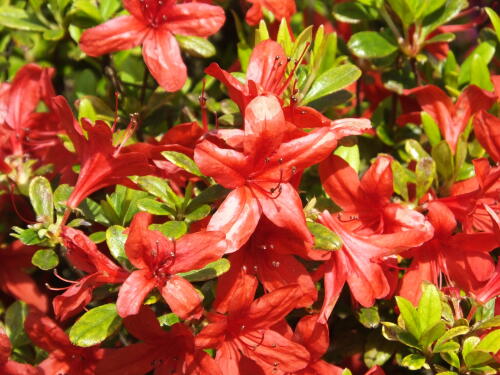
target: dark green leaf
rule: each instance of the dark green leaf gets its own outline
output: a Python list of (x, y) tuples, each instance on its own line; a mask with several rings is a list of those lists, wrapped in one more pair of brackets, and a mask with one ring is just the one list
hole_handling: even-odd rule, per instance
[(21, 8), (6, 6), (2, 6), (4, 7), (0, 7), (0, 25), (10, 28), (19, 30), (28, 31), (42, 32), (48, 29), (42, 25), (35, 19), (29, 15)]
[(169, 221), (162, 224), (152, 224), (150, 229), (160, 231), (162, 234), (169, 238), (177, 239), (181, 237), (187, 233), (188, 228), (186, 223), (182, 221)]
[(382, 58), (390, 55), (398, 50), (398, 47), (380, 33), (371, 31), (364, 31), (355, 34), (349, 39), (348, 46), (355, 55), (361, 58)]
[(140, 210), (145, 211), (151, 214), (156, 215), (175, 215), (175, 211), (167, 205), (154, 199), (148, 198), (145, 198), (138, 200), (137, 205)]
[(4, 319), (5, 325), (5, 330), (10, 340), (13, 347), (15, 348), (30, 342), (25, 332), (24, 327), (24, 323), (29, 311), (28, 307), (25, 302), (20, 301), (16, 301), (11, 305), (7, 308)]
[(188, 221), (192, 222), (201, 220), (209, 215), (211, 211), (211, 206), (210, 206), (206, 204), (201, 206), (200, 206), (195, 209), (185, 216)]
[(362, 21), (372, 19), (374, 18), (374, 14), (370, 10), (370, 8), (359, 2), (353, 1), (349, 1), (351, 2), (335, 3), (333, 10), (333, 14), (336, 19), (341, 22), (356, 24)]
[(86, 312), (71, 328), (69, 332), (69, 338), (73, 344), (82, 347), (89, 347), (100, 343), (115, 333), (121, 325), (121, 319), (118, 315), (115, 304), (110, 303), (92, 309)]
[(187, 212), (191, 212), (203, 205), (213, 203), (226, 197), (230, 190), (225, 188), (220, 185), (212, 185), (204, 190), (191, 201), (187, 207)]
[(39, 268), (43, 270), (49, 270), (55, 268), (59, 263), (59, 259), (57, 255), (54, 250), (50, 249), (42, 249), (36, 251), (33, 256), (31, 260), (32, 264)]

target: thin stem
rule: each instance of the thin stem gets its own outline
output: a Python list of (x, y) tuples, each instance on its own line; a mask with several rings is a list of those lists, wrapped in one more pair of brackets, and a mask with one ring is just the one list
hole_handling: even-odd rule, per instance
[(149, 75), (149, 70), (145, 66), (143, 78), (140, 95), (140, 101), (141, 105), (144, 105), (146, 96), (147, 82)]

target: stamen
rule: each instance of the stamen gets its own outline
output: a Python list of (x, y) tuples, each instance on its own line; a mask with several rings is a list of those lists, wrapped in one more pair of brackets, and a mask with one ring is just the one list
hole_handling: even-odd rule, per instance
[(118, 112), (119, 98), (119, 93), (115, 91), (114, 96), (115, 94), (115, 116), (114, 121), (112, 127), (112, 131), (114, 132), (116, 128), (116, 126), (119, 120)]
[(56, 268), (54, 268), (53, 271), (54, 276), (55, 276), (62, 281), (72, 284), (76, 284), (80, 283), (78, 281), (70, 280), (67, 279), (59, 275)]
[(71, 286), (70, 284), (70, 286), (62, 287), (58, 288), (50, 286), (50, 284), (46, 283), (45, 284), (46, 288), (52, 291), (64, 291), (72, 287)]
[(291, 81), (299, 65), (301, 64), (306, 52), (307, 52), (311, 43), (307, 42), (304, 49), (299, 57), (299, 59), (294, 61), (294, 65), (291, 71), (281, 87), (277, 87), (275, 91), (274, 91), (278, 96), (282, 94), (285, 90)]
[(202, 92), (200, 96), (199, 97), (199, 102), (201, 110), (202, 121), (203, 127), (205, 131), (208, 131), (208, 121), (206, 103), (207, 103), (207, 99), (205, 95), (205, 91), (206, 81), (204, 78), (202, 81)]
[(133, 113), (132, 115), (131, 113), (131, 118), (129, 123), (124, 133), (123, 137), (118, 146), (113, 154), (114, 157), (118, 156), (122, 148), (130, 138), (135, 132), (137, 129), (139, 125), (139, 114), (137, 113)]

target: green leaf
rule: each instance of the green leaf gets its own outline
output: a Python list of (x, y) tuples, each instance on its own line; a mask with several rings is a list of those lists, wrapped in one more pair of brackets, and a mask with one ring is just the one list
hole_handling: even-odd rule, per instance
[(343, 158), (358, 174), (360, 170), (360, 157), (359, 148), (357, 144), (351, 146), (344, 146), (342, 145), (338, 146), (334, 152), (334, 154)]
[(436, 325), (441, 320), (441, 316), (442, 310), (441, 303), (440, 294), (437, 288), (433, 284), (429, 283), (425, 283), (423, 287), (423, 292), (419, 302), (418, 309), (418, 315), (420, 326), (422, 332)]
[(98, 232), (93, 232), (93, 233), (89, 235), (89, 237), (92, 241), (93, 242), (97, 244), (104, 242), (106, 239), (106, 232), (104, 231), (96, 231)]
[(477, 47), (474, 50), (465, 60), (461, 66), (459, 75), (458, 80), (458, 85), (463, 85), (471, 82), (472, 80), (473, 69), (475, 64), (489, 64), (493, 57), (495, 53), (495, 47), (494, 43), (487, 41), (489, 42), (483, 42)]
[(479, 344), (480, 340), (480, 338), (476, 336), (469, 336), (463, 341), (462, 348), (462, 354), (464, 358)]
[(488, 15), (490, 19), (496, 33), (498, 41), (500, 41), (500, 18), (496, 12), (492, 9), (488, 7), (485, 7), (484, 9)]
[(460, 12), (468, 6), (468, 0), (448, 0), (445, 5), (438, 10), (434, 12), (430, 13), (426, 12), (426, 16), (423, 21), (422, 34), (422, 39), (426, 37), (433, 31), (438, 27), (446, 23), (457, 16)]
[(421, 118), (424, 131), (427, 136), (432, 147), (436, 146), (441, 140), (441, 136), (439, 127), (435, 121), (430, 115), (425, 112), (421, 112)]
[(410, 354), (403, 358), (402, 363), (403, 366), (408, 368), (411, 370), (418, 370), (423, 367), (426, 361), (424, 356), (420, 354)]
[(387, 322), (382, 322), (383, 326), (382, 331), (383, 336), (388, 340), (393, 341), (398, 341), (406, 345), (420, 350), (420, 348), (417, 339), (410, 333), (399, 326), (393, 323)]
[(415, 170), (416, 180), (416, 194), (415, 201), (418, 202), (420, 198), (424, 196), (432, 185), (434, 178), (436, 174), (436, 167), (435, 163), (433, 159), (429, 157), (426, 157), (418, 160)]
[(446, 42), (448, 43), (453, 41), (455, 38), (455, 34), (451, 33), (441, 33), (443, 34), (439, 34), (427, 40), (426, 40), (425, 44), (428, 45), (435, 43), (439, 43)]
[(319, 223), (307, 222), (307, 227), (314, 237), (314, 248), (323, 250), (332, 251), (339, 250), (342, 246), (342, 242), (339, 236), (335, 233), (325, 226)]
[(397, 344), (394, 342), (386, 340), (384, 338), (378, 331), (372, 330), (368, 335), (366, 340), (364, 349), (363, 360), (367, 367), (370, 368), (376, 365), (382, 366), (389, 360), (396, 350)]
[(478, 330), (482, 330), (496, 327), (500, 327), (500, 315), (497, 315), (485, 321), (481, 322), (480, 323), (475, 329)]
[(211, 206), (206, 204), (199, 207), (198, 207), (189, 213), (185, 216), (186, 220), (193, 222), (201, 220), (209, 215), (211, 211)]
[(410, 301), (402, 297), (398, 296), (395, 298), (405, 325), (405, 329), (411, 333), (417, 340), (420, 338), (421, 331), (419, 315), (418, 315), (417, 311)]
[(277, 41), (283, 48), (286, 55), (291, 55), (292, 51), (293, 44), (292, 37), (290, 34), (290, 30), (289, 29), (287, 19), (283, 18), (280, 23), (277, 36)]
[(145, 198), (138, 200), (137, 205), (140, 210), (145, 211), (151, 214), (156, 215), (161, 215), (168, 216), (170, 215), (175, 216), (175, 211), (167, 205), (154, 199), (148, 198)]
[(204, 268), (183, 273), (178, 274), (190, 282), (196, 282), (209, 280), (218, 277), (226, 272), (230, 270), (230, 262), (226, 258), (222, 258), (218, 260), (208, 264)]
[(494, 354), (500, 350), (500, 330), (497, 329), (492, 331), (485, 336), (475, 348), (475, 350), (480, 350), (492, 353)]
[(493, 85), (490, 78), (490, 73), (488, 68), (488, 64), (484, 61), (482, 57), (478, 55), (474, 55), (471, 66), (470, 71), (470, 79), (469, 83), (477, 86), (485, 90), (493, 90)]
[(255, 44), (257, 44), (270, 38), (267, 26), (264, 20), (261, 20), (258, 27), (255, 32)]
[(48, 29), (42, 25), (35, 19), (29, 15), (24, 10), (20, 8), (7, 6), (2, 6), (4, 7), (0, 7), (0, 25), (10, 28), (20, 30), (26, 31), (43, 32)]
[(446, 331), (446, 327), (444, 323), (445, 322), (439, 321), (433, 326), (428, 327), (422, 334), (420, 338), (419, 342), (422, 347), (425, 350), (430, 347), (432, 343), (433, 343), (443, 335)]
[(473, 368), (483, 366), (487, 364), (489, 362), (493, 360), (493, 357), (488, 353), (484, 351), (473, 350), (466, 355), (464, 355), (464, 361), (467, 367), (469, 368)]
[(460, 346), (457, 342), (453, 341), (449, 341), (435, 346), (433, 350), (433, 353), (437, 353), (454, 352), (458, 352), (460, 348)]
[(38, 232), (38, 231), (32, 228), (23, 229), (18, 227), (14, 227), (12, 228), (18, 232), (19, 233), (13, 233), (11, 234), (12, 236), (17, 238), (22, 241), (25, 245), (36, 245), (41, 243), (45, 240), (44, 239), (39, 237)]
[(37, 216), (37, 221), (45, 223), (53, 223), (53, 212), (54, 208), (53, 199), (53, 194), (51, 186), (49, 181), (44, 177), (38, 176), (33, 179), (30, 183), (29, 188), (29, 195), (31, 203), (35, 212)]
[(371, 31), (363, 31), (355, 34), (349, 39), (348, 46), (357, 57), (370, 59), (375, 58), (381, 58), (386, 57), (398, 50), (398, 47), (380, 33)]
[(405, 151), (409, 154), (412, 159), (413, 160), (418, 161), (424, 158), (430, 158), (430, 155), (424, 150), (420, 144), (420, 143), (413, 139), (408, 139), (405, 143)]
[(406, 28), (416, 20), (416, 9), (412, 6), (414, 2), (410, 0), (387, 0), (393, 10), (401, 20)]
[(32, 264), (41, 269), (46, 271), (55, 268), (59, 264), (59, 260), (58, 256), (54, 250), (50, 249), (42, 249), (36, 251), (33, 256), (31, 260)]
[(71, 328), (69, 332), (70, 341), (75, 345), (82, 347), (89, 347), (100, 343), (115, 333), (121, 325), (121, 319), (117, 312), (115, 304), (110, 303), (92, 309), (86, 312)]
[(60, 215), (64, 214), (65, 211), (67, 207), (66, 203), (73, 190), (74, 189), (70, 186), (66, 184), (60, 184), (55, 190), (53, 195), (54, 205), (57, 214)]
[(454, 159), (450, 148), (447, 142), (443, 140), (433, 148), (431, 153), (434, 160), (436, 164), (436, 168), (439, 175), (443, 182), (449, 182), (453, 179), (454, 173)]
[(43, 35), (44, 39), (48, 40), (55, 41), (61, 40), (64, 36), (65, 35), (65, 31), (62, 29), (52, 29), (44, 31)]
[(176, 314), (172, 313), (167, 313), (158, 317), (159, 322), (162, 327), (167, 326), (169, 327), (175, 324), (180, 322), (180, 320), (178, 316)]
[(361, 22), (361, 21), (373, 19), (374, 15), (370, 8), (359, 2), (353, 1), (349, 1), (351, 2), (336, 3), (333, 8), (333, 14), (336, 20), (346, 23), (356, 24)]
[(125, 252), (125, 243), (127, 239), (127, 235), (124, 232), (125, 228), (121, 226), (117, 225), (113, 225), (106, 230), (106, 242), (111, 254), (115, 259), (121, 263), (128, 259)]
[(164, 235), (169, 238), (178, 239), (187, 233), (188, 228), (186, 223), (182, 221), (169, 221), (162, 224), (153, 224), (150, 226), (152, 230), (156, 230), (161, 232)]
[(452, 328), (448, 330), (438, 339), (434, 348), (435, 351), (437, 352), (440, 346), (449, 340), (455, 337), (466, 334), (469, 332), (469, 327), (465, 326), (458, 326)]
[(347, 64), (331, 68), (323, 73), (315, 80), (310, 89), (300, 103), (305, 104), (340, 90), (348, 86), (357, 80), (361, 75), (360, 69), (351, 64)]
[(8, 336), (13, 347), (16, 348), (30, 342), (25, 332), (24, 327), (24, 323), (29, 311), (27, 304), (21, 301), (17, 301), (8, 307), (6, 311), (4, 320), (5, 324), (5, 331)]
[(367, 328), (377, 328), (380, 323), (380, 317), (378, 311), (378, 309), (375, 305), (374, 307), (366, 308), (362, 308), (357, 312), (357, 316), (358, 320), (361, 324)]
[(146, 191), (159, 199), (173, 209), (175, 209), (178, 204), (181, 204), (182, 199), (177, 196), (170, 186), (166, 180), (155, 176), (142, 176), (137, 179), (137, 184), (143, 188)]
[(185, 155), (181, 153), (173, 151), (165, 151), (161, 153), (168, 161), (194, 175), (200, 177), (204, 177), (198, 167), (192, 159)]
[(455, 352), (451, 351), (447, 351), (447, 352), (440, 353), (441, 358), (449, 364), (454, 367), (458, 369), (460, 368), (460, 360), (458, 356)]
[(208, 58), (213, 56), (217, 53), (215, 47), (208, 39), (200, 37), (176, 34), (175, 37), (178, 42), (181, 49), (190, 55), (194, 57)]
[(220, 185), (216, 184), (208, 187), (204, 190), (192, 200), (186, 208), (187, 212), (191, 212), (205, 204), (210, 204), (222, 199), (226, 197), (230, 190), (225, 188)]

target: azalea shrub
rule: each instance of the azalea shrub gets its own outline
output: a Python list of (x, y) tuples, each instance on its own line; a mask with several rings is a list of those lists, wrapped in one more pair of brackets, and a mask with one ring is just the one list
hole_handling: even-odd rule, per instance
[(385, 375), (411, 374), (470, 375), (497, 374), (500, 370), (500, 18), (498, 1), (436, 0), (241, 0), (0, 0), (0, 315), (0, 375), (196, 375)]

